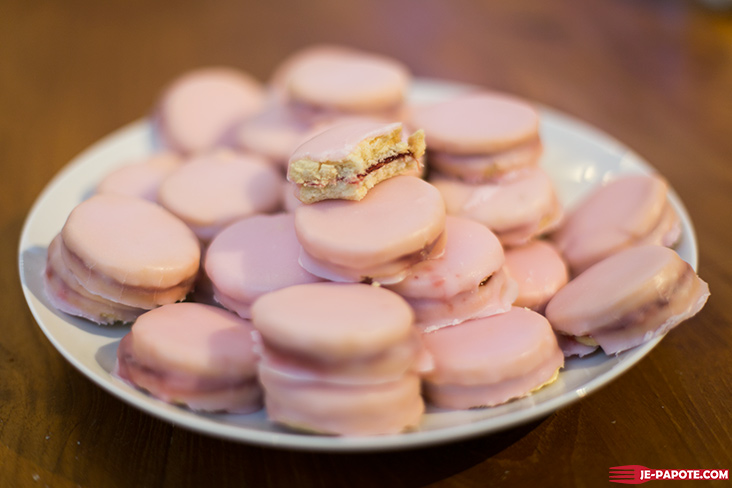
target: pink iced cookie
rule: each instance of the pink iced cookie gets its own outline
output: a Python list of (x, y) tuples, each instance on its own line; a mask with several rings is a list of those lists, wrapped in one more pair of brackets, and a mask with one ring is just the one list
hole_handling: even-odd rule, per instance
[(521, 246), (507, 249), (505, 254), (506, 260), (505, 267), (508, 273), (518, 284), (518, 296), (514, 304), (517, 306), (530, 308), (535, 311), (542, 313), (549, 299), (563, 286), (567, 283), (569, 278), (567, 266), (562, 257), (553, 245), (546, 241), (536, 240)]
[(222, 150), (195, 157), (164, 180), (160, 187), (159, 194), (159, 203), (187, 223), (201, 240), (208, 241), (223, 228), (238, 219), (257, 214), (271, 212), (280, 209), (283, 179), (280, 173), (259, 156), (236, 153)]
[(139, 308), (126, 306), (93, 294), (86, 290), (64, 263), (61, 250), (63, 245), (60, 235), (57, 235), (48, 247), (48, 261), (44, 276), (46, 294), (54, 307), (65, 313), (84, 318), (102, 325), (108, 325), (120, 323), (131, 323), (146, 310)]
[(61, 232), (61, 254), (65, 265), (83, 287), (90, 293), (126, 306), (147, 309), (181, 300), (191, 291), (199, 266), (201, 250), (198, 240), (185, 224), (160, 206), (139, 198), (109, 194), (94, 196), (78, 205), (70, 214)]
[(430, 151), (428, 155), (430, 168), (446, 175), (458, 178), (471, 183), (477, 183), (507, 179), (519, 176), (523, 171), (537, 166), (543, 153), (543, 146), (538, 140), (532, 143), (523, 144), (516, 148), (493, 154), (457, 155), (445, 152)]
[(657, 175), (634, 175), (620, 177), (596, 189), (569, 212), (563, 224), (552, 237), (569, 264), (574, 274), (578, 274), (593, 264), (618, 251), (637, 244), (655, 244), (671, 247), (679, 240), (681, 232), (680, 220), (667, 198), (668, 184), (663, 178)]
[(424, 345), (434, 358), (434, 369), (425, 375), (425, 393), (428, 401), (441, 408), (464, 409), (498, 405), (513, 399), (522, 397), (554, 381), (565, 360), (549, 322), (540, 314), (526, 309), (514, 307), (508, 312), (470, 321), (423, 335)]
[(155, 112), (156, 126), (162, 139), (167, 146), (184, 154), (200, 152), (228, 142), (232, 131), (238, 123), (261, 110), (265, 99), (264, 90), (260, 83), (248, 74), (232, 68), (201, 68), (175, 79), (165, 90), (160, 99)]
[(408, 137), (402, 133), (402, 124), (378, 122), (363, 119), (339, 123), (319, 133), (299, 146), (290, 157), (287, 175), (288, 180), (296, 185), (296, 195), (304, 204), (329, 199), (361, 200), (371, 188), (383, 180), (403, 174), (418, 172), (421, 168), (420, 159), (425, 152), (424, 133), (420, 130)]
[(413, 326), (413, 314), (408, 304), (396, 294), (380, 287), (362, 284), (316, 283), (290, 287), (264, 295), (255, 302), (252, 308), (253, 324), (261, 336), (263, 350), (259, 374), (265, 391), (265, 403), (268, 415), (273, 421), (298, 429), (340, 435), (364, 435), (393, 434), (418, 424), (424, 407), (420, 394), (418, 373), (423, 352), (419, 337)]
[(334, 51), (303, 59), (291, 67), (287, 76), (286, 93), (291, 102), (316, 110), (322, 111), (348, 113), (379, 113), (396, 111), (403, 103), (410, 79), (409, 71), (402, 63), (384, 56), (352, 50), (345, 50), (341, 52)]
[(404, 297), (415, 310), (417, 327), (426, 332), (446, 326), (453, 325), (469, 319), (508, 311), (516, 297), (517, 287), (501, 270), (504, 263), (504, 253), (500, 243), (493, 233), (480, 223), (460, 217), (447, 216), (445, 229), (446, 237), (445, 252), (441, 257), (420, 262), (411, 267), (406, 279), (389, 287)]
[(387, 180), (374, 187), (361, 201), (329, 200), (299, 207), (295, 213), (295, 229), (303, 250), (300, 260), (302, 266), (313, 274), (334, 281), (361, 281), (369, 279), (383, 283), (394, 283), (403, 279), (410, 266), (431, 256), (439, 256), (444, 249), (445, 206), (439, 192), (433, 186), (418, 178), (410, 176), (398, 176)]
[(300, 67), (321, 58), (330, 59), (334, 57), (348, 57), (352, 55), (360, 53), (360, 51), (346, 46), (334, 44), (313, 44), (296, 51), (287, 56), (276, 68), (272, 74), (268, 83), (270, 90), (273, 94), (275, 99), (282, 100), (286, 98), (290, 78), (292, 74)]
[(241, 220), (227, 227), (212, 240), (207, 251), (205, 261), (205, 270), (213, 285), (214, 296), (217, 302), (245, 318), (250, 318), (250, 305), (260, 296), (266, 293), (290, 286), (321, 281), (303, 269), (298, 262), (301, 247), (295, 234), (294, 225), (294, 214), (278, 214), (276, 215), (258, 215)]
[(536, 166), (542, 153), (542, 146), (539, 134), (539, 115), (532, 105), (516, 97), (494, 92), (479, 92), (465, 94), (443, 102), (413, 107), (409, 118), (411, 126), (423, 128), (428, 136), (428, 162), (434, 170), (474, 183), (488, 181), (525, 168)]
[(515, 97), (503, 94), (486, 92), (465, 94), (440, 103), (413, 107), (409, 123), (415, 127), (422, 127), (428, 135), (429, 149), (459, 155), (491, 154), (515, 147), (526, 142), (535, 143), (538, 136), (539, 116), (535, 109), (529, 104)]
[(546, 307), (546, 316), (557, 332), (575, 337), (580, 342), (591, 345), (598, 344), (606, 354), (616, 354), (660, 336), (701, 310), (709, 295), (708, 285), (697, 277), (692, 267), (684, 261), (672, 250), (662, 246), (647, 245), (633, 247), (617, 253), (594, 265), (572, 280), (555, 294)]
[(258, 154), (265, 157), (279, 167), (286, 168), (291, 154), (309, 135), (311, 128), (297, 118), (287, 106), (271, 102), (268, 107), (256, 115), (245, 120), (237, 127), (234, 137), (235, 145), (246, 151)]
[(438, 188), (444, 198), (448, 214), (467, 217), (482, 223), (494, 232), (504, 246), (512, 246), (524, 244), (533, 238), (551, 230), (558, 224), (562, 216), (562, 211), (552, 182), (548, 174), (542, 169), (538, 167), (524, 171), (521, 176), (507, 181), (476, 184), (472, 184), (437, 174), (432, 174), (429, 181)]
[(182, 162), (179, 156), (170, 152), (162, 152), (148, 157), (138, 162), (123, 166), (105, 176), (97, 186), (97, 193), (112, 193), (133, 196), (156, 202), (160, 184), (164, 179), (180, 166)]
[(164, 306), (141, 315), (120, 343), (117, 353), (116, 375), (165, 402), (184, 405), (195, 411), (222, 411), (236, 413), (249, 413), (260, 409), (262, 405), (262, 392), (257, 379), (257, 358), (254, 351), (253, 330), (251, 323), (217, 307), (195, 303), (178, 303)]

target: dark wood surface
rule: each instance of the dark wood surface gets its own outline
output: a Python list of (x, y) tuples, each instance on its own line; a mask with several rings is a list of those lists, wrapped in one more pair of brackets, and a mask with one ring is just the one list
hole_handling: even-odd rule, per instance
[[(261, 2), (257, 5), (234, 1), (129, 2), (1, 0), (0, 7), (0, 251), (2, 259), (0, 313), (0, 486), (108, 487), (248, 486), (252, 487), (365, 486), (596, 486), (607, 483), (609, 466), (639, 464), (654, 468), (732, 468), (732, 134), (732, 14), (707, 9), (700, 3), (665, 0), (593, 0), (584, 2), (374, 1)], [(404, 59), (416, 75), (460, 80), (512, 92), (576, 115), (627, 144), (665, 174), (686, 205), (696, 228), (700, 251), (699, 273), (710, 285), (712, 297), (700, 315), (670, 333), (650, 355), (616, 381), (579, 402), (531, 424), (466, 441), (409, 451), (362, 454), (323, 454), (269, 449), (229, 442), (192, 433), (138, 411), (103, 391), (67, 363), (39, 330), (22, 297), (17, 268), (17, 243), (26, 213), (44, 186), (71, 158), (99, 138), (147, 113), (163, 85), (180, 73), (200, 65), (225, 64), (242, 67), (264, 81), (286, 54), (313, 42), (338, 42)]]

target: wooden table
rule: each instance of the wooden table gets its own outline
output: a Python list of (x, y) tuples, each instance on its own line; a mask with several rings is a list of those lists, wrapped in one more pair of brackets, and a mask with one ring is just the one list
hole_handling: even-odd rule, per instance
[[(281, 486), (596, 486), (607, 481), (610, 466), (636, 464), (657, 468), (732, 468), (732, 307), (732, 16), (690, 1), (484, 2), (478, 1), (270, 2), (267, 7), (232, 1), (182, 2), (151, 6), (146, 2), (24, 2), (10, 0), (0, 3), (0, 249), (2, 260), (0, 307), (0, 486), (102, 487)], [(313, 42), (335, 42), (389, 54), (405, 61), (416, 75), (460, 80), (508, 91), (557, 108), (593, 124), (633, 148), (666, 176), (686, 205), (696, 228), (700, 250), (699, 274), (709, 283), (713, 295), (702, 312), (666, 337), (644, 360), (611, 385), (541, 420), (496, 434), (424, 449), (370, 454), (329, 454), (285, 451), (233, 443), (192, 433), (138, 411), (106, 393), (69, 365), (47, 340), (31, 316), (21, 292), (17, 268), (17, 243), (26, 213), (46, 183), (76, 154), (109, 132), (148, 113), (162, 86), (180, 73), (199, 65), (226, 64), (244, 68), (264, 81), (286, 54)]]

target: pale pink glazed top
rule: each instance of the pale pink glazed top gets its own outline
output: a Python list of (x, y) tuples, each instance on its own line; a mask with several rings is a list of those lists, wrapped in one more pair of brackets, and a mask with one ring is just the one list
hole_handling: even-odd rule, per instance
[(346, 267), (356, 266), (361, 269), (381, 264), (422, 250), (437, 239), (444, 230), (445, 218), (445, 206), (439, 191), (427, 182), (412, 176), (397, 176), (379, 183), (360, 201), (328, 200), (298, 207), (295, 212), (295, 227), (298, 239), (305, 250), (315, 258)]
[(81, 260), (91, 272), (100, 273), (124, 285), (157, 289), (174, 286), (195, 275), (199, 266), (201, 252), (198, 239), (182, 221), (158, 205), (139, 198), (109, 194), (99, 194), (92, 197), (78, 205), (70, 214), (61, 232), (64, 243), (68, 250)]
[(183, 302), (165, 305), (145, 313), (139, 317), (130, 330), (131, 343), (128, 350), (132, 352), (137, 361), (146, 367), (158, 371), (173, 371), (211, 378), (239, 380), (243, 377), (255, 377), (257, 358), (254, 352), (253, 328), (250, 322), (220, 308), (204, 304)]
[(337, 161), (345, 159), (364, 141), (388, 134), (401, 127), (402, 123), (386, 123), (367, 120), (354, 120), (337, 124), (319, 133), (299, 146), (291, 155), (290, 162), (305, 159), (318, 162)]
[(264, 90), (261, 84), (247, 73), (230, 68), (218, 67), (197, 69), (178, 78), (166, 88), (159, 102), (156, 115), (165, 140), (175, 149), (184, 153), (192, 153), (211, 148), (222, 142), (237, 123), (261, 110), (265, 99)]
[(407, 68), (399, 62), (386, 57), (356, 52), (345, 55), (340, 53), (312, 57), (306, 62), (300, 62), (290, 70), (287, 82), (287, 92), (294, 101), (302, 102), (322, 108), (348, 112), (375, 112), (393, 108), (404, 100), (410, 77)]
[(667, 196), (668, 185), (662, 177), (655, 175), (633, 175), (621, 177), (595, 189), (568, 213), (563, 224), (553, 236), (558, 248), (565, 256), (572, 267), (579, 271), (608, 255), (635, 243), (654, 231), (668, 205)]
[(558, 290), (568, 282), (569, 274), (566, 263), (553, 245), (545, 241), (536, 240), (524, 245), (507, 249), (505, 253), (506, 262), (505, 266), (509, 274), (519, 284), (519, 294), (514, 304), (517, 306), (528, 307), (536, 310), (541, 309), (554, 294)]
[(297, 263), (301, 248), (294, 231), (294, 214), (277, 214), (275, 215), (259, 215), (246, 218), (232, 224), (219, 233), (211, 242), (206, 252), (205, 269), (217, 291), (238, 302), (251, 303), (262, 294), (294, 285), (322, 281), (305, 270)]
[(483, 280), (490, 276), (504, 264), (503, 248), (495, 235), (484, 225), (469, 219), (447, 215), (445, 227), (447, 238), (445, 252), (441, 257), (420, 262), (412, 266), (408, 276), (402, 281), (388, 287), (405, 297), (445, 299), (450, 298), (462, 292), (476, 289)]
[(287, 93), (287, 87), (292, 73), (300, 67), (320, 58), (331, 59), (334, 57), (349, 57), (355, 55), (363, 55), (364, 53), (355, 49), (336, 44), (314, 44), (298, 50), (291, 54), (278, 65), (272, 74), (268, 83), (270, 88), (274, 93), (275, 99), (285, 98)]
[(528, 224), (537, 223), (546, 215), (552, 213), (558, 204), (553, 184), (548, 174), (540, 167), (524, 170), (519, 177), (500, 183), (494, 182), (478, 184), (471, 184), (434, 174), (431, 177), (431, 183), (439, 189), (445, 201), (448, 213), (463, 216), (477, 220), (496, 232), (508, 231)]
[(258, 114), (243, 121), (236, 130), (234, 137), (236, 145), (246, 150), (262, 155), (283, 166), (287, 163), (292, 152), (306, 139), (309, 132), (309, 126), (296, 118), (286, 106), (271, 103), (268, 107)]
[(434, 358), (434, 369), (424, 377), (432, 383), (441, 384), (479, 385), (496, 383), (530, 373), (545, 362), (561, 354), (553, 331), (548, 321), (541, 315), (528, 309), (513, 307), (509, 312), (473, 320), (454, 326), (440, 329), (434, 332), (423, 334), (424, 345)]
[(186, 222), (202, 240), (211, 239), (219, 230), (238, 219), (259, 213), (276, 211), (281, 204), (283, 179), (280, 173), (262, 158), (251, 154), (239, 154), (223, 150), (197, 156), (181, 167), (162, 182), (159, 192), (159, 203)]
[[(630, 248), (609, 257), (589, 268), (557, 292), (547, 305), (546, 316), (558, 331), (577, 336), (590, 335), (631, 313), (640, 310), (645, 306), (665, 306), (659, 300), (667, 305), (672, 300), (676, 286), (684, 276), (689, 279), (695, 278), (695, 273), (687, 263), (681, 259), (675, 251), (661, 246), (649, 245)], [(684, 300), (697, 300), (694, 296), (680, 298)]]
[(265, 342), (271, 344), (280, 349), (324, 360), (356, 360), (370, 357), (412, 337), (414, 316), (412, 310), (403, 298), (391, 291), (374, 285), (333, 283), (325, 282), (292, 286), (262, 296), (252, 305), (252, 319), (255, 327), (261, 334)]
[(164, 179), (182, 164), (180, 157), (172, 152), (161, 152), (137, 162), (123, 166), (106, 175), (98, 185), (96, 189), (98, 193), (111, 193), (134, 196), (156, 202), (159, 186)]
[(464, 155), (491, 153), (504, 150), (538, 137), (539, 125), (539, 116), (536, 110), (527, 102), (515, 97), (500, 93), (478, 92), (462, 95), (440, 103), (414, 107), (410, 119), (410, 126), (424, 128), (428, 149)]

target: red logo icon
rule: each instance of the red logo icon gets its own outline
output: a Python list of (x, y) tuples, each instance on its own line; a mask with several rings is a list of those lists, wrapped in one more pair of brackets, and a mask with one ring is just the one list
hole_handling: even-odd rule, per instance
[(626, 465), (622, 466), (611, 467), (609, 471), (609, 481), (612, 482), (626, 484), (640, 484), (650, 480), (652, 478), (643, 476), (646, 473), (650, 471), (647, 467), (639, 465)]

